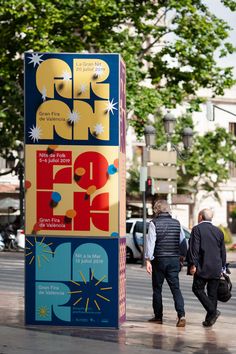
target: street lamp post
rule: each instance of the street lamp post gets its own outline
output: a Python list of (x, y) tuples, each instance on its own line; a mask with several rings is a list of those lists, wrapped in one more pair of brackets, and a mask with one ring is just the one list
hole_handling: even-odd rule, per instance
[[(140, 190), (142, 193), (143, 217), (143, 249), (142, 266), (145, 266), (145, 261), (146, 239), (147, 226), (146, 220), (147, 216), (146, 199), (146, 192), (147, 170), (147, 153), (150, 148), (155, 145), (156, 131), (154, 127), (150, 125), (144, 127), (145, 144), (142, 151), (142, 163), (140, 175)], [(175, 150), (181, 159), (185, 157), (181, 155), (179, 149), (175, 145), (171, 143), (171, 137), (174, 132), (176, 122), (176, 118), (172, 113), (168, 112), (163, 118), (164, 127), (167, 138), (167, 144), (165, 144), (165, 149), (169, 152)], [(193, 137), (193, 132), (191, 128), (187, 127), (183, 130), (183, 140), (184, 148), (187, 149), (191, 148)], [(168, 193), (167, 198), (168, 203), (170, 204), (172, 203), (171, 198), (171, 193)]]
[(19, 193), (20, 209), (20, 227), (22, 227), (24, 222), (24, 182), (23, 184), (24, 176), (24, 167), (22, 161), (19, 161), (17, 165), (17, 172), (19, 180), (19, 187), (20, 195)]
[[(168, 112), (163, 118), (164, 128), (168, 139), (167, 148), (168, 151), (168, 147), (170, 151), (171, 150), (173, 146), (174, 150), (179, 154), (180, 154), (180, 152), (178, 148), (174, 145), (171, 142), (171, 136), (173, 135), (176, 123), (176, 119), (174, 115), (172, 113)], [(187, 151), (190, 147), (191, 148), (193, 141), (193, 132), (192, 128), (188, 127), (185, 127), (182, 134), (184, 147)], [(169, 142), (169, 147), (168, 145)]]
[(145, 125), (144, 131), (145, 141), (145, 145), (143, 146), (142, 159), (142, 167), (144, 172), (145, 188), (143, 188), (142, 194), (143, 214), (143, 250), (142, 265), (145, 266), (145, 259), (146, 239), (146, 233), (147, 229), (146, 220), (147, 215), (146, 202), (146, 190), (147, 170), (147, 150), (149, 150), (151, 146), (154, 146), (155, 144), (156, 131), (154, 127), (150, 125), (146, 126)]
[(193, 143), (193, 131), (190, 127), (186, 127), (185, 129), (184, 127), (183, 134), (183, 140), (184, 148), (188, 150), (192, 145)]
[(20, 196), (19, 194), (20, 200), (20, 227), (22, 227), (24, 223), (24, 163), (23, 165), (24, 157), (24, 147), (23, 143), (20, 142), (17, 147), (18, 159), (18, 161), (15, 169), (18, 176), (19, 182), (19, 186)]
[(168, 112), (168, 113), (164, 115), (163, 120), (165, 133), (167, 134), (168, 138), (174, 133), (174, 131), (176, 123), (176, 118), (172, 113)]
[(17, 154), (17, 156), (13, 156), (15, 155), (11, 152), (10, 152), (6, 159), (6, 161), (7, 167), (11, 170), (4, 173), (2, 174), (8, 174), (14, 171), (18, 177), (19, 181), (19, 201), (20, 221), (20, 226), (21, 228), (24, 222), (24, 172), (23, 155), (24, 157), (23, 144), (19, 141), (16, 148)]
[[(171, 143), (171, 136), (173, 135), (176, 123), (176, 119), (174, 115), (172, 113), (168, 112), (163, 118), (163, 120), (165, 132), (167, 136), (168, 141), (167, 142), (167, 151), (171, 151), (173, 149), (177, 152), (178, 156), (182, 159), (184, 159), (184, 157), (176, 146)], [(182, 138), (183, 136), (183, 144), (185, 149), (187, 150), (192, 146), (193, 140), (193, 132), (192, 128), (188, 127), (185, 127), (183, 131)], [(172, 205), (172, 197), (171, 193), (168, 193), (167, 198), (168, 203)]]

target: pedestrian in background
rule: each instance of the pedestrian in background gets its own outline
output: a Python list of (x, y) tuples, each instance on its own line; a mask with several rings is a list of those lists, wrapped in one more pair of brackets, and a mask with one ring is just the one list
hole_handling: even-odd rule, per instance
[(207, 313), (204, 321), (202, 322), (203, 326), (208, 327), (212, 326), (216, 321), (221, 312), (217, 310), (217, 291), (221, 275), (224, 270), (226, 263), (226, 253), (223, 232), (218, 228), (212, 224), (213, 212), (212, 210), (207, 208), (200, 211), (198, 217), (198, 225), (194, 226), (191, 232), (189, 243), (189, 247), (187, 259), (188, 261), (188, 273), (194, 276), (193, 280), (192, 291), (199, 300), (205, 309)]
[(186, 256), (187, 250), (187, 246), (184, 232), (178, 220), (171, 217), (170, 208), (166, 200), (157, 200), (154, 206), (154, 212), (155, 216), (151, 222), (150, 221), (146, 242), (145, 258), (146, 260), (146, 270), (152, 277), (153, 301), (154, 317), (148, 321), (162, 324), (163, 320), (162, 288), (165, 278), (169, 286), (173, 296), (175, 308), (178, 317), (176, 327), (184, 327), (186, 323), (185, 317), (184, 300), (179, 285), (180, 257)]

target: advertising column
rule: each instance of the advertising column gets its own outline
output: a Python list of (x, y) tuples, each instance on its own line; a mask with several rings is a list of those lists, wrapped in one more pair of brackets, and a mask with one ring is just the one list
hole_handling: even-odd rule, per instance
[(125, 148), (126, 117), (125, 108), (125, 67), (120, 55), (114, 54), (25, 53), (25, 215), (26, 220), (25, 285), (25, 324), (72, 326), (117, 327), (125, 320), (125, 230), (125, 188)]

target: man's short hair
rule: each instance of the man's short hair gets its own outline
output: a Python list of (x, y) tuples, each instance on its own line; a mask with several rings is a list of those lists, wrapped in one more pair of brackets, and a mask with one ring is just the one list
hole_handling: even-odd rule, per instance
[(208, 221), (212, 221), (213, 216), (213, 212), (212, 209), (206, 208), (202, 210), (199, 213), (202, 217), (203, 220)]
[(165, 213), (166, 212), (170, 213), (170, 207), (166, 200), (157, 200), (154, 205), (154, 213), (157, 215), (161, 213)]

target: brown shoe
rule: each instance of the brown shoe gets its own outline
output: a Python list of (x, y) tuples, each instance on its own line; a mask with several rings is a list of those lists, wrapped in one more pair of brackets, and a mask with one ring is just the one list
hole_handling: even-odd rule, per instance
[(176, 327), (185, 327), (186, 323), (186, 321), (185, 317), (180, 317), (177, 322), (176, 325)]
[(154, 317), (148, 320), (148, 322), (150, 322), (154, 323), (161, 324), (163, 323), (162, 318), (160, 318)]

